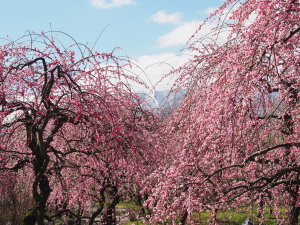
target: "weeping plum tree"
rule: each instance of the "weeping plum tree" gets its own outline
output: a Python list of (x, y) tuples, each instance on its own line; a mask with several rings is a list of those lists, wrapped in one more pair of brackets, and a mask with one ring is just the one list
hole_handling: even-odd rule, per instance
[[(154, 142), (154, 136), (156, 120), (155, 116), (140, 107), (140, 99), (128, 87), (128, 82), (140, 82), (135, 76), (125, 75), (123, 68), (128, 62), (111, 54), (87, 52), (84, 56), (82, 46), (76, 43), (76, 51), (83, 54), (78, 60), (73, 50), (60, 45), (51, 36), (31, 34), (16, 41), (1, 46), (0, 51), (0, 158), (1, 184), (4, 189), (11, 176), (17, 177), (16, 183), (21, 185), (25, 179), (30, 185), (31, 194), (35, 204), (28, 211), (23, 221), (24, 225), (45, 224), (45, 220), (52, 221), (57, 217), (72, 216), (80, 223), (82, 218), (88, 219), (92, 225), (97, 216), (101, 216), (101, 224), (116, 224), (115, 206), (122, 194), (122, 190), (139, 175), (143, 173), (155, 162), (151, 148), (157, 147)], [(97, 202), (98, 207), (92, 216), (84, 213), (93, 202)]]
[[(219, 210), (234, 208), (257, 206), (260, 213), (256, 215), (263, 224), (266, 205), (272, 206), (272, 213), (279, 219), (280, 208), (287, 208), (282, 220), (294, 225), (298, 224), (300, 205), (299, 189), (300, 181), (300, 128), (299, 124), (300, 68), (300, 4), (298, 0), (229, 0), (213, 13), (199, 29), (194, 36), (208, 23), (216, 24), (211, 36), (196, 39), (192, 39), (188, 50), (192, 51), (194, 56), (188, 63), (173, 73), (180, 73), (175, 90), (185, 88), (187, 93), (182, 103), (176, 111), (166, 119), (167, 128), (171, 136), (169, 152), (177, 155), (172, 163), (158, 169), (150, 178), (158, 181), (154, 188), (144, 188), (150, 196), (146, 204), (153, 209), (152, 223), (171, 219), (175, 222), (179, 214), (182, 223), (192, 219), (192, 211), (200, 212), (209, 208), (212, 212), (212, 223), (217, 223), (216, 216)], [(226, 43), (217, 38), (226, 35)]]

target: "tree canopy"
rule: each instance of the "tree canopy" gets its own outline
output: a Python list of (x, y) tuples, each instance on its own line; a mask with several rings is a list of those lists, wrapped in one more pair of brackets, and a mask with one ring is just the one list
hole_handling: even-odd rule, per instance
[[(0, 75), (1, 89), (1, 110), (0, 118), (1, 134), (0, 139), (1, 169), (8, 179), (12, 173), (17, 174), (16, 182), (21, 183), (25, 180), (29, 180), (30, 188), (35, 205), (28, 213), (24, 220), (24, 224), (44, 224), (45, 219), (50, 221), (63, 215), (71, 215), (78, 218), (87, 218), (92, 225), (96, 216), (102, 215), (104, 223), (115, 223), (115, 206), (123, 191), (140, 176), (146, 174), (147, 168), (155, 162), (152, 149), (155, 145), (154, 136), (156, 116), (141, 107), (141, 99), (128, 88), (128, 84), (124, 82), (124, 78), (134, 80), (138, 79), (125, 75), (122, 68), (128, 62), (111, 54), (101, 53), (89, 53), (76, 61), (74, 50), (60, 48), (53, 38), (42, 35), (33, 35), (35, 41), (26, 42), (26, 36), (18, 42), (13, 42), (1, 47), (1, 71)], [(93, 203), (99, 204), (96, 212), (91, 216), (85, 215), (83, 211)], [(72, 213), (73, 209), (77, 209), (79, 213)]]
[[(176, 220), (179, 213), (184, 216), (183, 223), (188, 215), (190, 220), (193, 211), (201, 212), (207, 209), (212, 210), (214, 219), (219, 210), (249, 206), (256, 204), (263, 210), (263, 204), (275, 205), (274, 213), (278, 215), (281, 205), (288, 205), (289, 224), (297, 224), (300, 200), (299, 195), (299, 155), (299, 80), (300, 52), (299, 1), (272, 1), (254, 0), (242, 1), (228, 0), (208, 18), (199, 30), (207, 23), (217, 24), (210, 36), (197, 38), (197, 31), (188, 48), (193, 54), (193, 58), (186, 64), (173, 72), (180, 75), (173, 90), (187, 89), (187, 93), (179, 108), (166, 120), (166, 126), (172, 136), (172, 140), (169, 148), (176, 156), (171, 164), (164, 166), (158, 170), (159, 182), (151, 191), (151, 196), (146, 203), (154, 209), (154, 215), (151, 219), (152, 223), (168, 219)], [(226, 41), (220, 39), (219, 36), (226, 36)], [(162, 176), (160, 170), (164, 171)]]

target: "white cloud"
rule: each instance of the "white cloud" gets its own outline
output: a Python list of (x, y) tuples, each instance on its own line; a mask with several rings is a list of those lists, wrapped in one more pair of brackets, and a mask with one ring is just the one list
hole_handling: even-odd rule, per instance
[(158, 42), (157, 47), (162, 48), (179, 45), (183, 45), (186, 44), (189, 39), (194, 33), (197, 29), (201, 23), (201, 21), (194, 21), (190, 22), (185, 22), (181, 24), (174, 29), (170, 32), (165, 34), (158, 38)]
[(214, 12), (219, 8), (217, 7), (213, 7), (215, 8), (208, 8), (203, 11), (204, 14), (209, 15)]
[(180, 24), (182, 20), (182, 13), (178, 12), (171, 14), (167, 14), (165, 10), (161, 10), (157, 12), (150, 17), (151, 21), (158, 23), (171, 24)]
[(135, 4), (133, 0), (113, 0), (110, 2), (109, 2), (106, 0), (91, 0), (91, 4), (96, 7), (104, 9), (119, 7), (125, 5), (131, 5)]
[[(200, 39), (207, 43), (221, 44), (227, 41), (229, 33), (230, 28), (220, 30), (214, 28), (223, 24), (218, 24), (218, 20), (209, 20), (203, 25), (203, 21), (198, 20), (188, 21), (182, 21), (181, 14), (177, 13), (167, 15), (165, 11), (159, 11), (153, 15), (152, 14), (151, 20), (155, 22), (168, 23), (172, 22), (177, 25), (173, 30), (158, 37), (155, 47), (161, 48), (165, 48), (175, 46), (183, 46), (188, 43), (192, 43), (194, 39), (195, 41)], [(221, 21), (228, 21), (231, 15), (232, 11), (225, 9), (225, 15), (221, 17)], [(208, 15), (214, 12), (218, 8), (208, 8), (201, 12)], [(198, 30), (200, 25), (202, 25), (201, 30)]]
[[(140, 77), (146, 84), (150, 89), (161, 90), (169, 90), (175, 82), (176, 76), (174, 75), (169, 76), (163, 79), (163, 76), (169, 74), (172, 70), (181, 66), (188, 61), (189, 54), (176, 55), (172, 53), (161, 53), (163, 54), (149, 55), (145, 55), (141, 56), (134, 62), (137, 66), (132, 67), (130, 71), (134, 74)], [(139, 87), (136, 88), (139, 89)]]

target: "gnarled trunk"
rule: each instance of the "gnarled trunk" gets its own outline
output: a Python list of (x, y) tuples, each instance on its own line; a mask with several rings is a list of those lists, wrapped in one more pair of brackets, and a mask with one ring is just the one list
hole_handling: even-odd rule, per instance
[(118, 190), (116, 186), (113, 186), (111, 189), (110, 193), (111, 197), (110, 201), (107, 203), (107, 207), (103, 216), (102, 223), (102, 224), (109, 225), (113, 225), (117, 224), (116, 213), (116, 205), (119, 201)]
[[(36, 203), (34, 207), (28, 211), (24, 219), (23, 224), (26, 225), (33, 225), (36, 223), (39, 225), (45, 225), (44, 221), (46, 210), (46, 204), (49, 197), (51, 191), (48, 178), (45, 174), (49, 163), (49, 157), (47, 154), (47, 148), (43, 140), (43, 131), (37, 131), (36, 126), (30, 126), (33, 124), (28, 124), (26, 128), (27, 128), (27, 136), (29, 144), (28, 145), (32, 152), (34, 156), (33, 162), (33, 166), (35, 175), (35, 179), (32, 186), (32, 191), (33, 197)], [(28, 132), (29, 129), (32, 132)]]
[(290, 209), (288, 215), (288, 224), (291, 225), (298, 225), (298, 218), (300, 214), (300, 207), (296, 205), (299, 197), (299, 186), (294, 187), (296, 188), (290, 189), (289, 188), (289, 192), (291, 196), (291, 198)]

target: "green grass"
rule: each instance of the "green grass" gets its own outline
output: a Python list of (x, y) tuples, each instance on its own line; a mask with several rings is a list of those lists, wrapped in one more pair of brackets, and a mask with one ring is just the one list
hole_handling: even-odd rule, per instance
[[(218, 224), (229, 225), (239, 225), (243, 223), (246, 218), (250, 217), (254, 222), (254, 224), (259, 224), (259, 223), (258, 219), (254, 218), (252, 214), (251, 213), (246, 211), (246, 208), (240, 208), (238, 211), (233, 209), (234, 210), (226, 211), (219, 211), (217, 217), (217, 222)], [(199, 213), (195, 212), (192, 214), (192, 218), (195, 222), (195, 224), (200, 225), (206, 225), (211, 224), (207, 221), (212, 218), (211, 217), (211, 211), (207, 210), (206, 211)], [(266, 208), (266, 213), (263, 215), (265, 219), (267, 219), (265, 223), (263, 224), (270, 225), (276, 225), (276, 218), (272, 215), (269, 212), (269, 208)], [(125, 223), (125, 225), (144, 225), (141, 220), (137, 221), (133, 221)], [(121, 206), (132, 206), (135, 204), (133, 203), (123, 203), (125, 204), (121, 204)], [(253, 213), (257, 215), (258, 212), (256, 208), (253, 208)], [(284, 216), (284, 209), (282, 209), (282, 216)], [(137, 206), (135, 205), (135, 207), (139, 207)]]
[(136, 205), (135, 202), (120, 202), (122, 203), (118, 203), (117, 206), (118, 207), (125, 207), (123, 208), (128, 207), (133, 207), (137, 208), (140, 207)]
[[(255, 222), (253, 223), (258, 223), (258, 220), (254, 218), (252, 214), (248, 212), (241, 210), (238, 211), (240, 212), (236, 212), (236, 210), (232, 210), (228, 212), (223, 211), (219, 211), (217, 215), (217, 222), (218, 224), (239, 225), (243, 223), (245, 219), (249, 217), (250, 218)], [(202, 224), (204, 225), (209, 224), (206, 220), (211, 219), (211, 215), (210, 211), (205, 211), (200, 214), (201, 213), (193, 213), (192, 217), (199, 225)], [(272, 215), (268, 213), (267, 212), (264, 216), (267, 220), (266, 224), (271, 225), (276, 225), (275, 217)]]
[(131, 221), (123, 224), (124, 225), (134, 225), (132, 224), (137, 225), (145, 225), (141, 222), (143, 221)]

